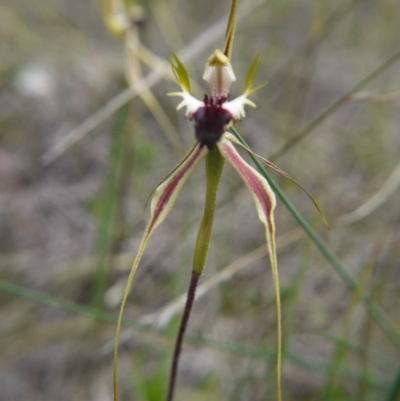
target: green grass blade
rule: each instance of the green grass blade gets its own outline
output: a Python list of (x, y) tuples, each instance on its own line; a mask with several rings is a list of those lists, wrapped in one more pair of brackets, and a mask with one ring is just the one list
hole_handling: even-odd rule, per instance
[[(57, 308), (73, 313), (89, 317), (90, 318), (107, 323), (115, 324), (117, 321), (117, 316), (111, 313), (105, 312), (96, 308), (81, 305), (45, 294), (37, 291), (31, 290), (4, 280), (0, 280), (0, 290), (7, 292), (16, 296)], [(126, 323), (140, 329), (143, 326), (132, 320), (126, 320)]]
[[(115, 325), (118, 320), (118, 316), (95, 308), (81, 305), (54, 297), (50, 295), (26, 288), (10, 282), (0, 279), (0, 290), (16, 296), (22, 298), (67, 311), (84, 316), (98, 321)], [(186, 335), (186, 341), (195, 345), (200, 345), (223, 352), (227, 352), (234, 355), (259, 359), (268, 359), (271, 361), (276, 361), (276, 352), (266, 348), (256, 347), (224, 341), (220, 341), (203, 337), (192, 335)], [(284, 353), (284, 359), (288, 362), (305, 369), (322, 373), (329, 368), (327, 364), (306, 359), (290, 353)], [(165, 330), (157, 330), (136, 320), (128, 318), (124, 318), (122, 322), (123, 326), (132, 328), (139, 331), (158, 332), (161, 337), (168, 338), (173, 338), (176, 334)], [(357, 374), (346, 369), (342, 369), (337, 373), (343, 377), (351, 377), (357, 380)], [(377, 386), (381, 386), (387, 384), (383, 377), (377, 375), (371, 384)], [(394, 401), (394, 398), (388, 399), (384, 401)]]

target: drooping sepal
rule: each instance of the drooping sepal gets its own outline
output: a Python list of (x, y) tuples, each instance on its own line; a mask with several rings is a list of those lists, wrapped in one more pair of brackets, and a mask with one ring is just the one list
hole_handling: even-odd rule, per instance
[(123, 315), (127, 299), (133, 282), (134, 276), (151, 236), (154, 231), (165, 219), (171, 210), (182, 187), (198, 163), (205, 157), (208, 152), (208, 148), (197, 143), (189, 151), (184, 158), (168, 175), (159, 185), (153, 193), (150, 208), (151, 212), (151, 216), (140, 244), (139, 249), (132, 266), (123, 295), (119, 312), (117, 327), (115, 338), (114, 359), (114, 371), (113, 375), (114, 381), (114, 401), (118, 401), (118, 373), (117, 369), (118, 349), (122, 320)]
[(238, 145), (244, 149), (250, 154), (256, 158), (268, 167), (271, 168), (283, 176), (291, 181), (304, 191), (313, 203), (317, 210), (324, 224), (329, 228), (328, 222), (321, 208), (317, 202), (307, 189), (298, 182), (287, 173), (270, 161), (266, 159), (254, 152), (246, 146), (241, 143), (235, 136), (228, 132), (223, 135), (232, 142)]
[(262, 223), (268, 227), (268, 231), (273, 234), (275, 229), (274, 226), (273, 213), (276, 203), (275, 195), (269, 185), (265, 178), (246, 162), (242, 158), (232, 144), (227, 138), (225, 133), (224, 135), (218, 144), (218, 146), (223, 157), (229, 162), (242, 178), (253, 196), (259, 218)]
[(217, 144), (222, 156), (229, 162), (242, 178), (252, 195), (260, 221), (264, 224), (265, 228), (267, 246), (271, 265), (275, 291), (277, 319), (277, 385), (278, 401), (281, 401), (281, 389), (282, 343), (281, 312), (279, 279), (276, 253), (275, 236), (275, 226), (273, 213), (276, 203), (276, 198), (266, 179), (247, 163), (243, 160), (227, 137), (227, 134), (225, 134)]
[(182, 187), (198, 163), (205, 157), (208, 152), (207, 148), (196, 143), (190, 150), (181, 162), (156, 189), (153, 195), (150, 206), (151, 212), (151, 218), (149, 224), (149, 229), (153, 230), (161, 224), (172, 208)]

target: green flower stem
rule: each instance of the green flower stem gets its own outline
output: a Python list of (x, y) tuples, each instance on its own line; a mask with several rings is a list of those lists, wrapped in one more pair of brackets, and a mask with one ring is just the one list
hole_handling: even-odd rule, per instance
[(202, 220), (199, 228), (193, 259), (193, 271), (199, 274), (202, 273), (205, 263), (212, 231), (215, 209), (216, 195), (224, 164), (224, 160), (216, 146), (206, 155), (206, 175), (207, 185), (204, 211)]
[(172, 401), (174, 393), (176, 381), (179, 359), (189, 317), (195, 297), (195, 292), (206, 261), (212, 230), (214, 218), (217, 191), (221, 176), (224, 164), (224, 160), (216, 146), (206, 155), (206, 178), (207, 186), (204, 211), (202, 221), (199, 228), (194, 254), (193, 260), (191, 281), (189, 286), (184, 310), (175, 344), (173, 356), (167, 396), (167, 401)]
[[(340, 262), (330, 251), (327, 246), (314, 230), (298, 211), (285, 195), (277, 184), (271, 177), (263, 165), (251, 153), (250, 156), (260, 172), (268, 181), (272, 188), (289, 211), (303, 229), (318, 248), (329, 263), (335, 270), (346, 284), (350, 290), (355, 291), (359, 298), (364, 304), (371, 316), (386, 334), (396, 345), (400, 346), (400, 334), (398, 328), (392, 324), (392, 323), (380, 307), (375, 303), (365, 294), (361, 291), (356, 281), (347, 271)], [(231, 127), (231, 131), (242, 144), (248, 147), (245, 141), (234, 127)]]

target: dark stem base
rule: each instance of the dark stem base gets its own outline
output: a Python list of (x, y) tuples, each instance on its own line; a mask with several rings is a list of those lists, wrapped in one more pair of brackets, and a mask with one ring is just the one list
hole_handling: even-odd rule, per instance
[(174, 393), (176, 381), (179, 359), (182, 347), (184, 337), (192, 306), (194, 301), (196, 288), (201, 274), (196, 272), (192, 271), (191, 281), (188, 289), (186, 302), (181, 322), (179, 328), (178, 335), (176, 339), (172, 362), (168, 390), (167, 401), (172, 401)]

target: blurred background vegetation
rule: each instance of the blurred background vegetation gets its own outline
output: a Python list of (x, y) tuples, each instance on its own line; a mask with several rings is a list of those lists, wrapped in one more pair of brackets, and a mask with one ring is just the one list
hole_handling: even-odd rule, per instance
[[(95, 1), (63, 0), (1, 0), (0, 13), (0, 400), (112, 400), (112, 344), (119, 298), (145, 225), (142, 210), (150, 193), (194, 140), (193, 128), (166, 93), (177, 89), (165, 62), (173, 51), (182, 55), (193, 80), (195, 94), (201, 97), (206, 87), (201, 80), (205, 61), (214, 48), (222, 46), (230, 1), (149, 0), (140, 2), (143, 14), (132, 15), (134, 27), (128, 35), (113, 36), (105, 27), (101, 5)], [(311, 202), (294, 184), (274, 176), (288, 197), (322, 237), (365, 294), (381, 306), (393, 327), (399, 327), (400, 253), (400, 164), (400, 89), (399, 38), (400, 12), (398, 0), (248, 0), (241, 0), (232, 62), (238, 79), (231, 95), (241, 95), (246, 71), (258, 51), (262, 62), (258, 82), (269, 81), (268, 86), (252, 96), (257, 106), (237, 128), (256, 152), (274, 161), (314, 194), (327, 215), (331, 229), (324, 228)], [(176, 400), (274, 400), (276, 321), (272, 280), (263, 235), (250, 196), (237, 175), (227, 166), (220, 188), (214, 234), (204, 278), (208, 290), (195, 304), (181, 361)], [(278, 203), (276, 218), (283, 307), (284, 357), (283, 382), (285, 400), (388, 401), (399, 399), (399, 330), (389, 337), (315, 247), (282, 204)], [(204, 199), (204, 170), (199, 167), (184, 188), (171, 215), (153, 237), (139, 270), (126, 312), (127, 319), (120, 354), (120, 382), (123, 400), (158, 401), (164, 398), (173, 343), (179, 319), (179, 306), (162, 309), (186, 290), (190, 274), (191, 257)], [(133, 97), (142, 73), (152, 90)]]

